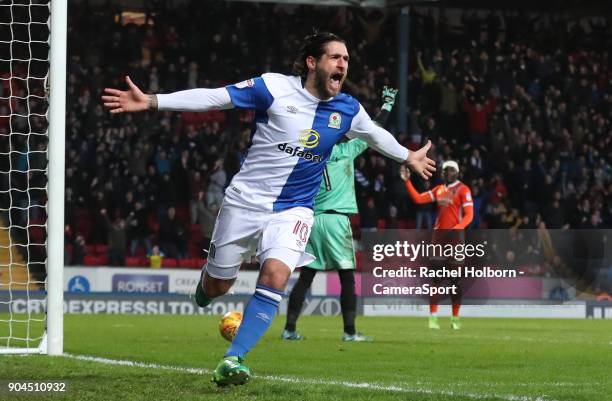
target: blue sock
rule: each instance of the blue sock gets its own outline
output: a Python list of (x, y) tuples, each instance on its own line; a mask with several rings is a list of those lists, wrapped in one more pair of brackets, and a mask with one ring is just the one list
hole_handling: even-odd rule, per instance
[(281, 291), (262, 285), (257, 285), (255, 293), (249, 302), (245, 309), (242, 322), (232, 344), (226, 353), (224, 357), (235, 356), (242, 358), (252, 349), (268, 329), (276, 313), (283, 294)]

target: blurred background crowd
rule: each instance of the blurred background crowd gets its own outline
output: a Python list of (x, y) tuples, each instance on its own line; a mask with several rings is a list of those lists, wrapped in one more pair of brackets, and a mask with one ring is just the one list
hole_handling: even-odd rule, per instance
[[(146, 92), (167, 92), (198, 87), (218, 87), (270, 72), (289, 73), (301, 39), (315, 27), (346, 37), (351, 57), (349, 75), (344, 90), (356, 97), (373, 116), (378, 110), (382, 85), (397, 85), (397, 17), (393, 11), (230, 2), (192, 2), (189, 7), (158, 4), (142, 20), (109, 6), (95, 7), (82, 2), (69, 7), (66, 160), (66, 239), (68, 264), (140, 265), (148, 254), (164, 254), (165, 263), (199, 268), (225, 188), (238, 169), (247, 150), (253, 114), (248, 111), (193, 113), (162, 112), (112, 116), (104, 111), (99, 98), (104, 87), (123, 87), (126, 74)], [(460, 164), (461, 180), (471, 188), (476, 208), (472, 228), (610, 228), (612, 224), (612, 75), (609, 45), (612, 40), (612, 26), (608, 17), (574, 19), (565, 15), (413, 8), (410, 27), (409, 130), (398, 133), (393, 112), (387, 127), (402, 144), (414, 149), (430, 138), (434, 144), (432, 154), (438, 163), (452, 158)], [(356, 238), (361, 229), (431, 227), (435, 217), (435, 205), (414, 206), (405, 192), (396, 163), (369, 150), (356, 160), (356, 185), (360, 214), (352, 218)], [(412, 177), (421, 192), (441, 181), (422, 182)], [(0, 131), (8, 131), (8, 122), (0, 119)]]

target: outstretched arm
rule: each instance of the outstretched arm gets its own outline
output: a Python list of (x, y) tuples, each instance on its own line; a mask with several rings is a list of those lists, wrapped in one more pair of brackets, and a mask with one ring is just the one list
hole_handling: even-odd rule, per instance
[(105, 88), (105, 94), (102, 98), (105, 107), (109, 109), (111, 113), (135, 112), (158, 109), (163, 110), (186, 111), (205, 111), (217, 109), (228, 109), (234, 107), (227, 88), (203, 89), (194, 89), (176, 92), (169, 94), (144, 94), (126, 75), (126, 82), (129, 88), (125, 91), (111, 88)]
[(427, 157), (427, 152), (431, 146), (431, 142), (429, 142), (422, 148), (414, 152), (410, 152), (403, 146), (399, 144), (392, 134), (375, 124), (370, 118), (361, 105), (359, 105), (359, 110), (352, 122), (350, 131), (347, 135), (352, 138), (356, 137), (364, 140), (376, 151), (399, 162), (406, 162), (410, 168), (424, 179), (428, 179), (435, 170), (435, 162)]
[[(344, 156), (354, 160), (357, 157), (368, 148), (368, 143), (361, 139), (355, 138), (355, 139), (335, 145), (333, 149), (332, 158), (335, 156), (338, 157)], [(372, 121), (377, 125), (381, 127), (385, 125), (389, 115), (393, 107), (398, 90), (384, 86), (382, 93), (382, 97), (383, 103), (379, 112)]]
[(227, 89), (225, 88), (217, 88), (211, 89), (199, 88), (175, 92), (170, 94), (150, 95), (156, 98), (158, 105), (158, 109), (162, 110), (181, 111), (190, 111), (199, 112), (213, 110), (220, 110), (229, 109), (234, 107)]
[(405, 186), (412, 200), (416, 204), (423, 204), (435, 202), (435, 198), (431, 190), (424, 193), (419, 193), (413, 185), (410, 179), (410, 174), (409, 170), (402, 165), (400, 168), (400, 177), (404, 180)]

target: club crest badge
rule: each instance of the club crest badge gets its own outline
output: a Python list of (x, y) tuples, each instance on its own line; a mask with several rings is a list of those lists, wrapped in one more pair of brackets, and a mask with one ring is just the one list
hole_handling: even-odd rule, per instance
[(341, 117), (340, 113), (335, 112), (330, 114), (328, 122), (328, 126), (329, 128), (340, 129), (341, 125)]

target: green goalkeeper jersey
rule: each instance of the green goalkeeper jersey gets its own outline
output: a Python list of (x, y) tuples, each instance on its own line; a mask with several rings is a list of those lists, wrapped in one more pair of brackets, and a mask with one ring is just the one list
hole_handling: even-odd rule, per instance
[(314, 207), (315, 215), (331, 211), (346, 214), (353, 214), (358, 213), (355, 191), (354, 164), (354, 159), (367, 149), (368, 145), (365, 141), (358, 139), (352, 139), (352, 140), (335, 145), (325, 167), (321, 184), (318, 194), (315, 199), (315, 203)]
[[(358, 211), (355, 193), (354, 159), (367, 149), (369, 145), (364, 141), (357, 138), (335, 145), (325, 167), (320, 188), (315, 200), (314, 208), (315, 216), (330, 211), (346, 214), (356, 214)], [(384, 126), (394, 104), (397, 89), (389, 88), (385, 86), (383, 90), (383, 104), (380, 111), (373, 120), (379, 126)]]

